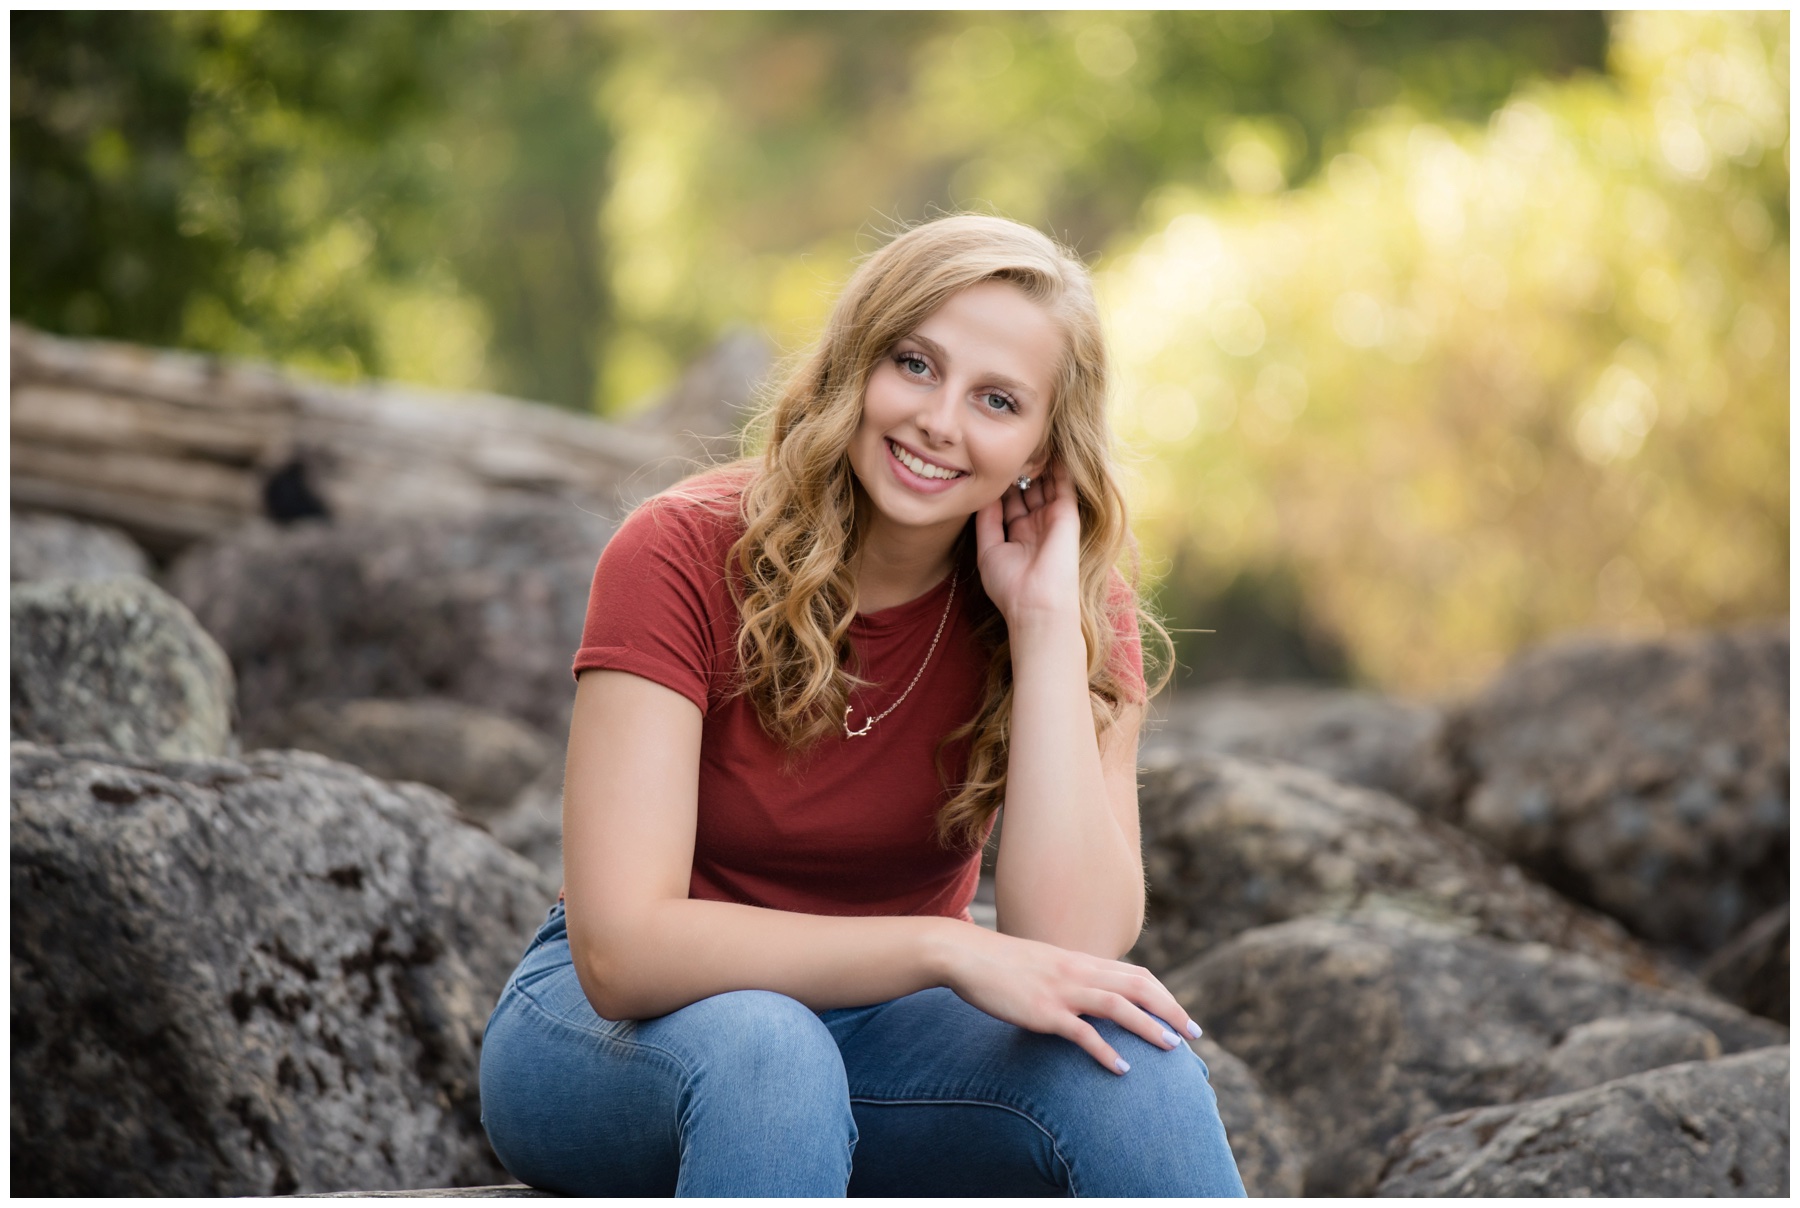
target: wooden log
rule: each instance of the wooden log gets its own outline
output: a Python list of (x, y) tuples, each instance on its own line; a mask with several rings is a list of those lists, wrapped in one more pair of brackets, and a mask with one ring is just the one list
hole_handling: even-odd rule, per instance
[(123, 527), (160, 557), (271, 512), (266, 489), (278, 475), (290, 507), (350, 520), (479, 509), (509, 494), (552, 495), (612, 516), (732, 447), (734, 422), (769, 360), (759, 338), (735, 332), (695, 366), (658, 406), (622, 425), (500, 395), (446, 393), (382, 382), (340, 388), (260, 366), (186, 353), (56, 337), (14, 323), (11, 338), (11, 460), (13, 505), (47, 508)]
[(108, 393), (61, 382), (28, 382), (15, 384), (11, 397), (11, 430), (14, 441), (74, 448), (137, 450), (185, 455), (251, 467), (268, 458), (271, 445), (291, 432), (292, 422), (271, 424), (266, 414), (241, 414), (215, 409), (210, 412), (152, 397)]

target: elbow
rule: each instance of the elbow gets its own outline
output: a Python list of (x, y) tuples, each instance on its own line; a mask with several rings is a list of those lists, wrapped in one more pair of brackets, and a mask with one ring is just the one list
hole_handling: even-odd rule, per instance
[(1137, 942), (1142, 932), (1142, 916), (1140, 912), (1135, 924), (1087, 918), (1064, 917), (1054, 921), (1043, 920), (1024, 922), (1011, 919), (1003, 909), (999, 913), (999, 929), (1002, 933), (1049, 943), (1067, 950), (1111, 960), (1123, 960)]
[(1112, 899), (1079, 901), (1066, 897), (1053, 901), (1018, 894), (1001, 878), (997, 876), (996, 899), (999, 928), (1003, 933), (1049, 943), (1068, 950), (1117, 961), (1135, 946), (1143, 930), (1146, 917), (1145, 897), (1141, 890), (1130, 900), (1122, 894)]
[(1110, 926), (1104, 925), (1089, 936), (1089, 941), (1083, 949), (1093, 955), (1122, 962), (1136, 945), (1144, 929), (1145, 917), (1143, 901), (1141, 897), (1134, 913), (1127, 918), (1122, 916)]
[(1116, 956), (1111, 958), (1122, 961), (1127, 959), (1131, 951), (1136, 945), (1143, 933), (1143, 917), (1140, 911), (1137, 922), (1128, 933), (1123, 936), (1122, 942), (1115, 945)]
[(577, 976), (585, 996), (598, 1017), (608, 1021), (625, 1021), (644, 1017), (636, 1011), (628, 995), (620, 993), (613, 979), (597, 976), (591, 969), (585, 971), (578, 963)]
[(648, 1018), (650, 1014), (643, 1010), (639, 995), (632, 994), (628, 960), (609, 947), (584, 936), (584, 942), (577, 942), (575, 934), (571, 932), (571, 956), (578, 981), (585, 996), (597, 1015), (608, 1021), (616, 1021)]
[(1141, 918), (1139, 923), (1128, 930), (1124, 925), (1092, 929), (1077, 942), (1066, 946), (1104, 959), (1124, 961), (1142, 933)]
[(576, 956), (573, 961), (577, 978), (585, 996), (597, 1015), (605, 1020), (616, 1021), (633, 1018), (627, 996), (619, 993), (619, 980), (607, 965), (591, 957)]

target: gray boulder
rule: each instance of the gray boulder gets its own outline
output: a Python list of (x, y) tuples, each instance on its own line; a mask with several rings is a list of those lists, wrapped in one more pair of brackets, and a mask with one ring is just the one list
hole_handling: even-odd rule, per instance
[(419, 784), (387, 785), (352, 767), (304, 752), (255, 752), (243, 759), (159, 762), (88, 747), (54, 749), (21, 743), (13, 745), (11, 815), (12, 1190), (23, 1195), (258, 1195), (324, 1190), (497, 1184), (506, 1180), (479, 1127), (477, 1053), (486, 1016), (555, 890), (533, 867), (457, 817), (449, 799)]
[(1578, 1025), (1540, 1059), (1538, 1074), (1526, 1078), (1519, 1098), (1536, 1098), (1570, 1093), (1619, 1078), (1665, 1066), (1717, 1058), (1722, 1052), (1718, 1037), (1701, 1022), (1665, 1011), (1636, 1016), (1607, 1017)]
[(1301, 1194), (1306, 1160), (1284, 1107), (1264, 1092), (1246, 1065), (1205, 1035), (1190, 1044), (1206, 1065), (1233, 1155), (1248, 1194), (1254, 1198), (1294, 1197)]
[(14, 582), (54, 579), (101, 579), (128, 575), (148, 577), (152, 570), (147, 553), (120, 529), (47, 512), (13, 511), (10, 520), (10, 580)]
[(1788, 900), (1788, 637), (1784, 626), (1751, 628), (1644, 641), (1573, 639), (1535, 650), (1516, 660), (1454, 716), (1454, 741), (1475, 785), (1456, 821), (1570, 896), (1612, 914), (1645, 938), (1710, 954), (1754, 918)]
[(1219, 1043), (1246, 1062), (1265, 1091), (1286, 1104), (1309, 1161), (1305, 1188), (1308, 1195), (1362, 1195), (1373, 1189), (1387, 1143), (1401, 1131), (1447, 1112), (1515, 1101), (1538, 1074), (1545, 1053), (1579, 1024), (1609, 1016), (1671, 1012), (1706, 1026), (1727, 1053), (1786, 1042), (1786, 1030), (1712, 997), (1643, 986), (1586, 958), (1535, 944), (1514, 944), (1419, 921), (1304, 919), (1251, 930), (1163, 978)]
[(539, 776), (523, 788), (506, 808), (485, 820), (485, 824), (498, 841), (529, 859), (549, 876), (560, 880), (562, 876), (562, 856), (561, 837), (564, 764), (561, 759), (554, 759), (545, 765)]
[(1132, 958), (1158, 971), (1194, 957), (1249, 929), (1302, 916), (1383, 917), (1396, 914), (1449, 923), (1499, 939), (1540, 942), (1585, 955), (1637, 980), (1698, 989), (1694, 979), (1631, 939), (1617, 923), (1570, 904), (1467, 836), (1380, 792), (1340, 784), (1310, 769), (1259, 759), (1166, 752), (1142, 769), (1140, 799), (1148, 894), (1145, 931)]
[(196, 758), (229, 753), (232, 745), (233, 675), (225, 655), (185, 607), (145, 578), (127, 576), (97, 580), (60, 579), (14, 585), (11, 598), (11, 737), (43, 744), (97, 742), (122, 753), (169, 758)]
[(1335, 780), (1384, 792), (1434, 814), (1444, 811), (1460, 791), (1459, 776), (1446, 745), (1444, 715), (1438, 707), (1364, 691), (1295, 683), (1227, 683), (1174, 694), (1162, 707), (1143, 739), (1141, 762), (1154, 763), (1174, 752), (1182, 756), (1197, 751), (1271, 759), (1310, 767)]
[(1701, 970), (1701, 976), (1714, 991), (1748, 1010), (1785, 1024), (1789, 1022), (1790, 973), (1789, 968), (1789, 906), (1784, 903), (1755, 921), (1710, 959)]
[(1383, 1196), (1484, 1197), (1786, 1197), (1789, 1193), (1789, 1053), (1784, 1045), (1720, 1059), (1672, 1066), (1624, 1078), (1585, 1091), (1516, 1105), (1460, 1112), (1428, 1122), (1399, 1139), (1375, 1194)]
[(475, 516), (397, 519), (330, 525), (307, 521), (284, 529), (256, 525), (183, 556), (170, 571), (171, 587), (218, 640), (236, 667), (246, 732), (260, 732), (301, 701), (443, 697), (503, 713), (547, 735), (565, 735), (575, 688), (570, 669), (579, 642), (595, 563), (614, 526), (570, 503), (520, 500), (498, 503)]
[(484, 820), (501, 812), (549, 763), (558, 762), (556, 749), (547, 737), (503, 714), (439, 697), (410, 700), (309, 701), (263, 722), (262, 730), (242, 736), (245, 746), (310, 750), (357, 766), (382, 779), (419, 781), (447, 793), (465, 813)]

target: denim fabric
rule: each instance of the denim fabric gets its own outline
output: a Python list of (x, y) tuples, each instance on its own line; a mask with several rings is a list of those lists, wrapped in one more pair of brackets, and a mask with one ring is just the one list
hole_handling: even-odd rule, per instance
[(1132, 1066), (1127, 1075), (1110, 1074), (1070, 1041), (1019, 1029), (973, 1008), (943, 987), (869, 1006), (815, 1012), (785, 995), (757, 990), (718, 994), (654, 1020), (608, 1022), (595, 1014), (576, 980), (558, 903), (505, 988), (487, 1027), (480, 1066), (483, 1121), (497, 1154), (513, 1175), (535, 1186), (576, 1195), (929, 1196), (942, 1195), (1243, 1196), (1204, 1063), (1185, 1043), (1166, 1051), (1105, 1020), (1091, 1021)]

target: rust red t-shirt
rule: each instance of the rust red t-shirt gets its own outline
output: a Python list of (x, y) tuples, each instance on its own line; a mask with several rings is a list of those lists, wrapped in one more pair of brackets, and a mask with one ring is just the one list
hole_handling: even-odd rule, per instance
[[(989, 656), (973, 635), (985, 599), (972, 564), (961, 568), (942, 637), (909, 696), (864, 737), (829, 736), (795, 757), (764, 731), (748, 698), (735, 692), (738, 613), (726, 579), (730, 547), (744, 529), (737, 505), (746, 471), (715, 472), (683, 489), (695, 499), (662, 495), (633, 511), (606, 546), (597, 565), (575, 671), (607, 668), (639, 675), (682, 694), (703, 712), (695, 847), (689, 897), (824, 915), (942, 915), (967, 919), (979, 872), (979, 848), (947, 851), (934, 837), (935, 816), (951, 795), (934, 762), (942, 737), (977, 714)], [(952, 587), (948, 578), (912, 602), (854, 617), (848, 634), (871, 686), (852, 695), (855, 725), (895, 703), (926, 657)], [(1118, 665), (1142, 687), (1142, 670), (1134, 617), (1123, 614)], [(943, 751), (948, 785), (959, 785), (966, 768), (966, 743), (958, 742)]]

